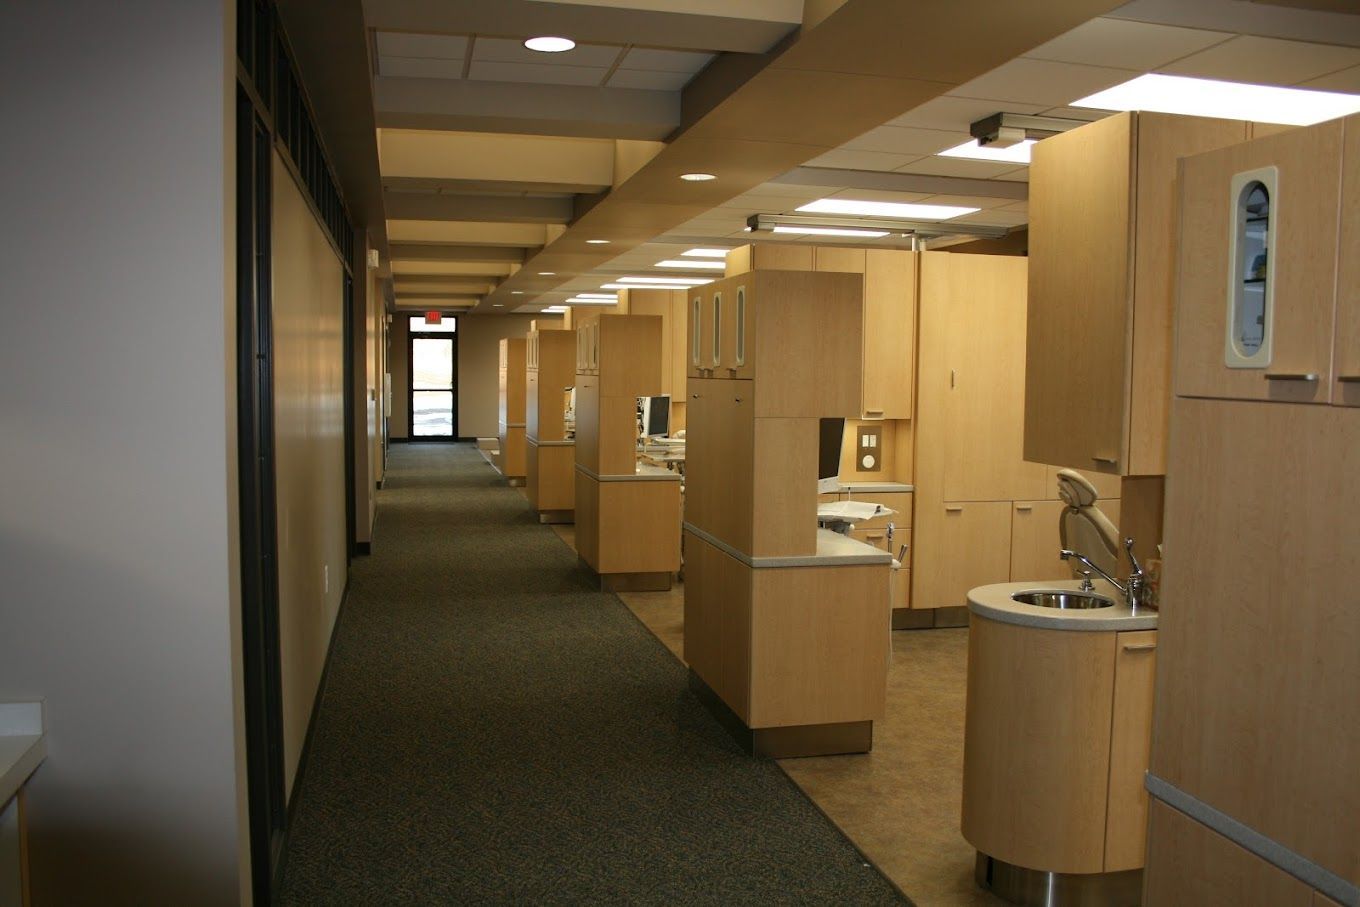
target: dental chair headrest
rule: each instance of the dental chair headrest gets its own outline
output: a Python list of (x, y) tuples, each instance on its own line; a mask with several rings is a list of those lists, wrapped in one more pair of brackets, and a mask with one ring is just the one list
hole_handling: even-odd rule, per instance
[(1059, 497), (1071, 507), (1080, 509), (1094, 505), (1099, 496), (1096, 488), (1091, 482), (1075, 470), (1064, 468), (1057, 473)]

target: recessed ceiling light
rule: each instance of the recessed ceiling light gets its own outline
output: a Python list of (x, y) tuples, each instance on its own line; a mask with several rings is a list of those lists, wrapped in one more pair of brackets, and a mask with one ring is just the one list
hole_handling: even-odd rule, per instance
[(528, 38), (523, 42), (523, 46), (531, 50), (544, 53), (559, 53), (571, 50), (576, 46), (576, 42), (566, 37), (554, 36), (539, 36)]
[(556, 272), (538, 272), (538, 276), (556, 276)]
[(491, 305), (493, 306), (491, 307), (504, 307), (504, 305), (503, 304), (496, 303)]
[(1360, 95), (1154, 74), (1145, 74), (1129, 81), (1073, 102), (1071, 106), (1109, 110), (1140, 110), (1291, 125), (1309, 125), (1360, 111)]
[(873, 238), (880, 238), (890, 234), (886, 231), (877, 231), (846, 228), (832, 228), (781, 226), (776, 226), (770, 231), (774, 233), (838, 236)]
[(991, 145), (979, 145), (976, 139), (937, 153), (939, 157), (944, 156), (987, 161), (995, 161), (1028, 164), (1031, 159), (1031, 148), (1036, 142), (1030, 138), (1007, 147), (998, 147)]
[(523, 291), (510, 291), (511, 295), (523, 295)]
[(603, 294), (605, 293), (582, 292), (577, 294), (572, 298), (582, 299), (605, 300), (617, 300), (617, 294), (613, 293)]
[(680, 175), (680, 179), (686, 181), (698, 182), (709, 181), (716, 179), (715, 175), (710, 173), (696, 172), (686, 173)]
[(729, 250), (725, 249), (707, 248), (694, 248), (682, 253), (682, 257), (713, 258), (718, 258), (725, 259)]
[(588, 244), (594, 244), (598, 245), (603, 244), (608, 244), (611, 242), (609, 240), (601, 239), (589, 239), (585, 241)]
[(796, 208), (797, 212), (827, 214), (895, 217), (923, 220), (943, 220), (975, 212), (981, 209), (974, 207), (866, 201), (847, 199), (824, 198)]
[(632, 283), (607, 283), (601, 285), (601, 289), (617, 290), (624, 289), (640, 290), (649, 289), (667, 290), (680, 289), (688, 289), (697, 285), (688, 283), (676, 283), (669, 282), (665, 283), (640, 284)]
[(564, 313), (568, 310), (566, 306), (556, 305), (548, 306), (540, 310), (541, 313)]
[(655, 267), (666, 268), (721, 270), (726, 269), (725, 261), (672, 259), (662, 261), (656, 263)]
[(632, 284), (679, 284), (695, 286), (702, 285), (713, 282), (712, 278), (670, 277), (648, 276), (625, 276), (617, 279), (619, 283)]

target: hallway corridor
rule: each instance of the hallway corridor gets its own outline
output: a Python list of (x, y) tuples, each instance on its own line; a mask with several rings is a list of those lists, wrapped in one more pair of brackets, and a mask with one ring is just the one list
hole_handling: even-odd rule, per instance
[(282, 886), (284, 904), (668, 903), (905, 903), (900, 895), (771, 761), (747, 758), (687, 690), (685, 668), (612, 594), (601, 594), (570, 548), (533, 518), (522, 495), (509, 488), (470, 445), (413, 444), (392, 447), (371, 556), (355, 560), (298, 798)]

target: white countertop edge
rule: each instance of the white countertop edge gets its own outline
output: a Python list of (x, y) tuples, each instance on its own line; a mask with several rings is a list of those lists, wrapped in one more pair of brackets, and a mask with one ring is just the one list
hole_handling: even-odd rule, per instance
[(9, 802), (46, 757), (46, 749), (44, 703), (40, 701), (0, 703), (0, 806)]
[(1080, 582), (1076, 580), (1059, 580), (1051, 582), (1036, 581), (987, 585), (971, 589), (967, 594), (969, 612), (992, 620), (1022, 626), (1070, 631), (1096, 631), (1115, 632), (1157, 629), (1157, 615), (1156, 611), (1142, 611), (1136, 614), (1125, 604), (1117, 590), (1103, 580), (1095, 580), (1096, 594), (1114, 599), (1113, 607), (1088, 610), (1062, 611), (1019, 603), (1010, 598), (1014, 593), (1028, 591), (1080, 591)]
[(657, 467), (645, 467), (647, 471), (631, 474), (619, 474), (599, 475), (578, 462), (575, 466), (576, 470), (599, 482), (667, 481), (680, 482), (682, 478), (679, 473)]
[(891, 566), (893, 560), (887, 552), (844, 535), (823, 529), (817, 530), (817, 554), (799, 556), (753, 557), (742, 552), (705, 531), (687, 522), (682, 525), (685, 530), (752, 568), (813, 567), (851, 565), (880, 565)]

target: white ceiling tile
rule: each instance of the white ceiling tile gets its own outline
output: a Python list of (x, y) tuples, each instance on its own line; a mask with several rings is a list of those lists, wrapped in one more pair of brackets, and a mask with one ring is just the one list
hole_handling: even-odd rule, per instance
[(1140, 73), (1128, 70), (1020, 58), (1011, 61), (951, 91), (951, 96), (984, 99), (999, 101), (1047, 106), (1068, 104), (1074, 100), (1127, 81)]
[(467, 37), (452, 35), (414, 34), (379, 31), (376, 36), (377, 53), (381, 56), (416, 57), (440, 59), (462, 59), (466, 54)]
[(989, 179), (1014, 169), (1014, 164), (1007, 162), (1002, 163), (933, 156), (921, 159), (898, 169), (897, 172), (920, 174)]
[(845, 188), (821, 197), (830, 197), (863, 201), (903, 203), (912, 203), (921, 201), (928, 196), (924, 193), (902, 192), (898, 191)]
[(1014, 201), (999, 207), (1003, 210), (1023, 213), (1027, 213), (1028, 207), (1028, 200), (1022, 201)]
[(458, 79), (462, 77), (464, 61), (460, 59), (447, 59), (392, 57), (379, 57), (378, 74), (385, 77)]
[(1360, 48), (1337, 46), (1244, 35), (1161, 68), (1163, 72), (1207, 78), (1271, 85), (1292, 85), (1360, 64)]
[(1029, 166), (1023, 166), (999, 175), (995, 177), (997, 179), (1010, 181), (1029, 182)]
[(838, 149), (823, 154), (805, 163), (804, 166), (862, 170), (890, 171), (907, 164), (916, 159), (917, 155), (907, 154), (893, 154), (877, 152), (845, 150)]
[(679, 72), (630, 70), (618, 69), (606, 84), (612, 88), (620, 88), (641, 89), (657, 91), (679, 91), (693, 78), (691, 74)]
[(1184, 28), (1107, 18), (1097, 18), (1085, 23), (1025, 54), (1028, 58), (1144, 71), (1154, 69), (1234, 37), (1231, 33)]
[(1336, 72), (1302, 83), (1298, 87), (1329, 91), (1352, 93), (1360, 93), (1360, 65)]
[[(1035, 114), (1053, 104), (1002, 103), (994, 100), (983, 100), (945, 95), (933, 99), (909, 112), (890, 121), (887, 125), (951, 131), (967, 135), (972, 122), (1002, 111), (1016, 113)], [(1067, 103), (1072, 99), (1066, 99), (1061, 103)]]
[(1061, 118), (1073, 119), (1091, 122), (1102, 119), (1108, 116), (1114, 115), (1114, 111), (1097, 110), (1092, 108), (1080, 108), (1060, 106), (1043, 111), (1043, 115)]
[(1028, 217), (1026, 213), (997, 209), (991, 209), (977, 212), (952, 219), (945, 224), (953, 222), (994, 225), (1011, 227), (1023, 225), (1028, 223)]
[(842, 146), (842, 150), (867, 151), (919, 155), (933, 154), (967, 141), (970, 137), (966, 129), (961, 132), (884, 125), (869, 131)]
[(485, 62), (474, 59), (469, 70), (469, 78), (475, 80), (587, 86), (598, 86), (607, 73), (607, 69), (569, 66), (556, 66), (499, 62)]
[(600, 67), (607, 68), (612, 66), (622, 49), (618, 46), (581, 44), (569, 51), (557, 53), (546, 53), (528, 50), (516, 39), (478, 37), (473, 44), (473, 61), (504, 62), (557, 66)]
[(838, 187), (829, 187), (811, 186), (777, 182), (772, 181), (761, 184), (746, 191), (744, 195), (754, 197), (765, 196), (818, 198), (823, 197)]
[(1006, 207), (1013, 199), (1002, 198), (987, 196), (974, 196), (939, 194), (923, 198), (924, 203), (934, 205), (947, 205), (978, 208), (983, 209), (993, 209)]
[(631, 69), (676, 72), (690, 74), (696, 73), (709, 63), (714, 55), (705, 53), (639, 48), (631, 48), (620, 65), (621, 69)]

